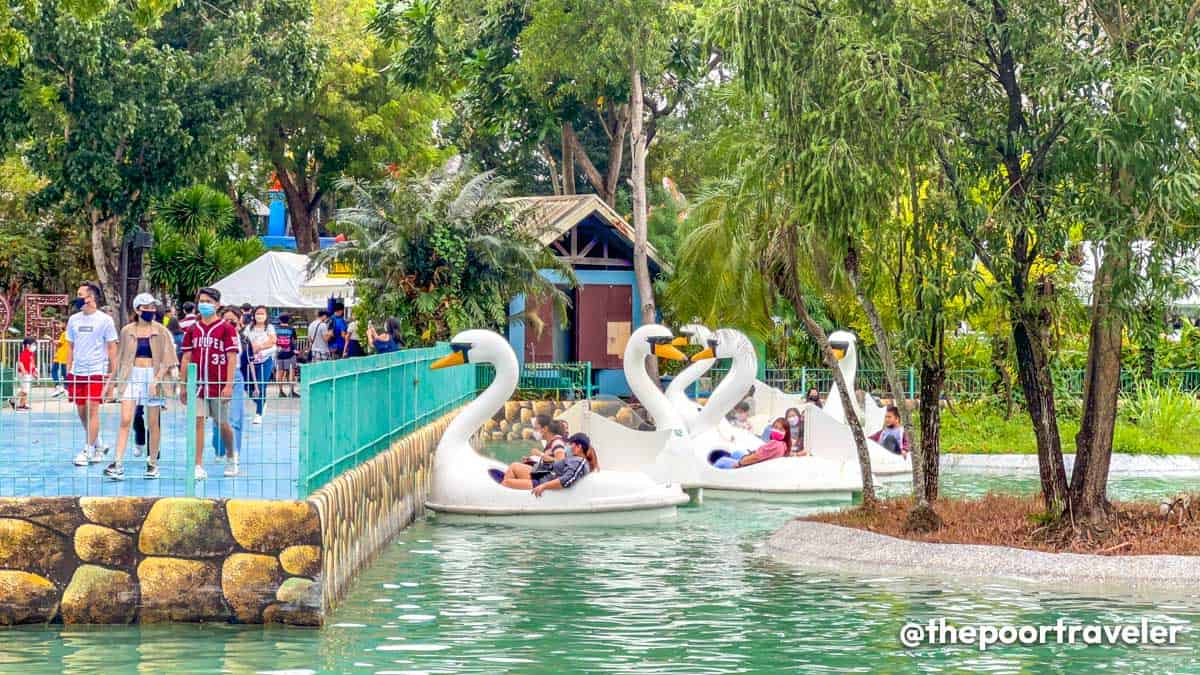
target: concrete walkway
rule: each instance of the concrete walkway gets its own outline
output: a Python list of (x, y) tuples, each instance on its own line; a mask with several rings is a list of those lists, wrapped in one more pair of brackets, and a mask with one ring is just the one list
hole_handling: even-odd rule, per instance
[(853, 528), (793, 519), (770, 536), (764, 549), (776, 559), (807, 568), (849, 573), (886, 574), (983, 582), (1002, 580), (1041, 584), (1066, 585), (1074, 589), (1086, 588), (1099, 591), (1127, 592), (1182, 591), (1189, 595), (1196, 594), (1200, 571), (1200, 556), (1153, 555), (1135, 556), (1109, 556), (1050, 553), (996, 546), (912, 542)]

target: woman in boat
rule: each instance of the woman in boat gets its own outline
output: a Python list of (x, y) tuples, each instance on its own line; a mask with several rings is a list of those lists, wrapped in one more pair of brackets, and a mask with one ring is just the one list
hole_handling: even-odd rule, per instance
[[(551, 465), (551, 473), (543, 477), (531, 477), (507, 478), (501, 483), (505, 486), (516, 489), (530, 489), (538, 498), (547, 490), (567, 489), (588, 473), (599, 469), (598, 459), (588, 436), (579, 432), (567, 440), (571, 450), (571, 454), (562, 459), (554, 461)], [(525, 471), (529, 472), (530, 468), (526, 467)]]
[(544, 443), (544, 448), (536, 448), (530, 455), (520, 462), (511, 463), (506, 471), (502, 481), (517, 478), (531, 478), (544, 477), (550, 473), (552, 462), (566, 458), (568, 452), (565, 437), (565, 424), (558, 420), (552, 420), (548, 415), (540, 414), (533, 418), (534, 429)]
[(753, 452), (735, 451), (732, 455), (721, 457), (713, 465), (721, 469), (733, 469), (788, 455), (791, 443), (788, 422), (783, 418), (778, 418), (771, 424), (770, 440)]

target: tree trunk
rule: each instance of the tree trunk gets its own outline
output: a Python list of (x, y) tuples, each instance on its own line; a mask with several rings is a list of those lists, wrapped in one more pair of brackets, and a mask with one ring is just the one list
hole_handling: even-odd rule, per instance
[(1035, 434), (1039, 460), (1039, 471), (1044, 503), (1048, 511), (1055, 512), (1068, 506), (1068, 492), (1055, 407), (1053, 386), (1038, 317), (1014, 308), (1014, 312), (1023, 312), (1012, 323), (1013, 338), (1018, 366), (1018, 378), (1025, 396)]
[(1129, 241), (1119, 241), (1108, 246), (1094, 278), (1088, 357), (1085, 373), (1081, 424), (1076, 439), (1076, 453), (1070, 488), (1070, 504), (1075, 517), (1095, 522), (1106, 520), (1110, 513), (1106, 492), (1120, 385), (1121, 363), (1121, 349), (1123, 322), (1120, 310), (1114, 304), (1114, 282), (1119, 270), (1127, 266), (1131, 257)]
[[(935, 501), (939, 495), (940, 443), (940, 431), (941, 417), (940, 398), (945, 379), (944, 340), (939, 338), (935, 350), (922, 360), (920, 367), (920, 386), (919, 403), (921, 432), (918, 445), (920, 454), (913, 453), (914, 473), (918, 472), (917, 465), (920, 464), (921, 484), (925, 499), (930, 502)], [(921, 494), (915, 494), (919, 503)]]
[[(636, 51), (631, 56), (631, 105), (630, 114), (631, 176), (633, 199), (633, 224), (635, 233), (634, 250), (634, 269), (640, 303), (640, 320), (643, 325), (653, 323), (657, 320), (655, 302), (648, 264), (648, 216), (646, 186), (646, 159), (647, 149), (643, 121), (642, 84), (640, 69)], [(653, 362), (651, 377), (657, 381), (657, 363)]]
[(561, 179), (558, 166), (558, 162), (555, 160), (554, 156), (545, 143), (539, 144), (539, 150), (548, 165), (553, 194), (557, 196), (563, 195), (561, 184)]
[(234, 206), (236, 214), (239, 220), (244, 237), (248, 239), (256, 237), (257, 233), (250, 211), (245, 205), (243, 196), (239, 193), (231, 182), (226, 182), (226, 194), (231, 200)]
[(629, 124), (630, 114), (628, 105), (622, 105), (615, 109), (614, 114), (615, 120), (610, 133), (608, 149), (608, 165), (604, 181), (605, 192), (608, 196), (608, 205), (614, 208), (623, 161), (624, 140)]
[(97, 282), (101, 285), (103, 297), (97, 300), (100, 306), (107, 304), (113, 309), (114, 320), (118, 322), (123, 309), (121, 262), (121, 252), (123, 245), (123, 235), (120, 217), (113, 215), (102, 215), (97, 209), (89, 209), (89, 219), (91, 226), (91, 239), (93, 263), (97, 274)]
[[(899, 410), (903, 429), (912, 430), (911, 416), (907, 403), (906, 390), (901, 381), (890, 347), (890, 342), (880, 316), (870, 296), (863, 288), (857, 250), (852, 242), (846, 253), (845, 267), (856, 296), (869, 322), (884, 369), (887, 382), (894, 403)], [(917, 503), (922, 503), (927, 499), (920, 488), (926, 483), (923, 474), (923, 464), (921, 460), (922, 444), (917, 444), (912, 450), (914, 497)]]
[(562, 187), (564, 195), (576, 195), (575, 175), (574, 171), (575, 165), (574, 160), (575, 144), (570, 143), (569, 139), (574, 137), (573, 125), (568, 121), (564, 121), (562, 125), (561, 137), (562, 141)]
[(854, 394), (849, 390), (828, 342), (827, 334), (809, 313), (800, 287), (797, 271), (797, 256), (798, 242), (794, 241), (794, 232), (790, 227), (784, 232), (779, 247), (783, 259), (770, 266), (770, 274), (777, 292), (792, 304), (806, 331), (817, 344), (827, 367), (831, 370), (841, 398), (846, 422), (850, 427), (856, 445), (863, 490), (863, 508), (874, 509), (877, 505), (869, 453), (867, 448), (865, 435), (851, 398)]
[(314, 215), (320, 197), (314, 198), (312, 187), (304, 176), (297, 176), (288, 170), (283, 161), (273, 160), (277, 175), (284, 193), (286, 205), (297, 247), (297, 253), (307, 254), (319, 250), (318, 224)]

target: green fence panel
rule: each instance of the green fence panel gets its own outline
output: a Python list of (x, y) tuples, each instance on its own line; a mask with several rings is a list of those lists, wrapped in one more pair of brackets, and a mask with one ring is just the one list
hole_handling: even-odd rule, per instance
[[(523, 363), (518, 385), (517, 394), (525, 398), (590, 399), (594, 391), (592, 383), (592, 364), (588, 362), (565, 362), (561, 363)], [(493, 382), (494, 370), (489, 366), (479, 365), (477, 369), (477, 385), (480, 392)]]
[(447, 344), (440, 344), (434, 347), (411, 349), (381, 355), (308, 364), (303, 371), (301, 393), (298, 493), (302, 498), (340, 474), (364, 462), (390, 447), (394, 441), (471, 399), (477, 393), (476, 368), (464, 367), (430, 370), (430, 363), (450, 352)]

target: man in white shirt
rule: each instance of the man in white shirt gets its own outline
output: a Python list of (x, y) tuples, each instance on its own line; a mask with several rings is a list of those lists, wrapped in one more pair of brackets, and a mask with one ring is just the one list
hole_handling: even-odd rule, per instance
[(311, 361), (330, 360), (330, 349), (327, 342), (328, 332), (328, 312), (321, 310), (318, 314), (317, 319), (309, 323), (308, 330), (309, 348)]
[(86, 435), (86, 444), (74, 460), (76, 467), (101, 462), (105, 451), (99, 447), (100, 407), (108, 379), (115, 371), (118, 335), (112, 318), (99, 310), (100, 288), (95, 282), (85, 282), (78, 289), (74, 306), (78, 311), (70, 317), (67, 324), (68, 360), (67, 388), (70, 399), (75, 405)]

